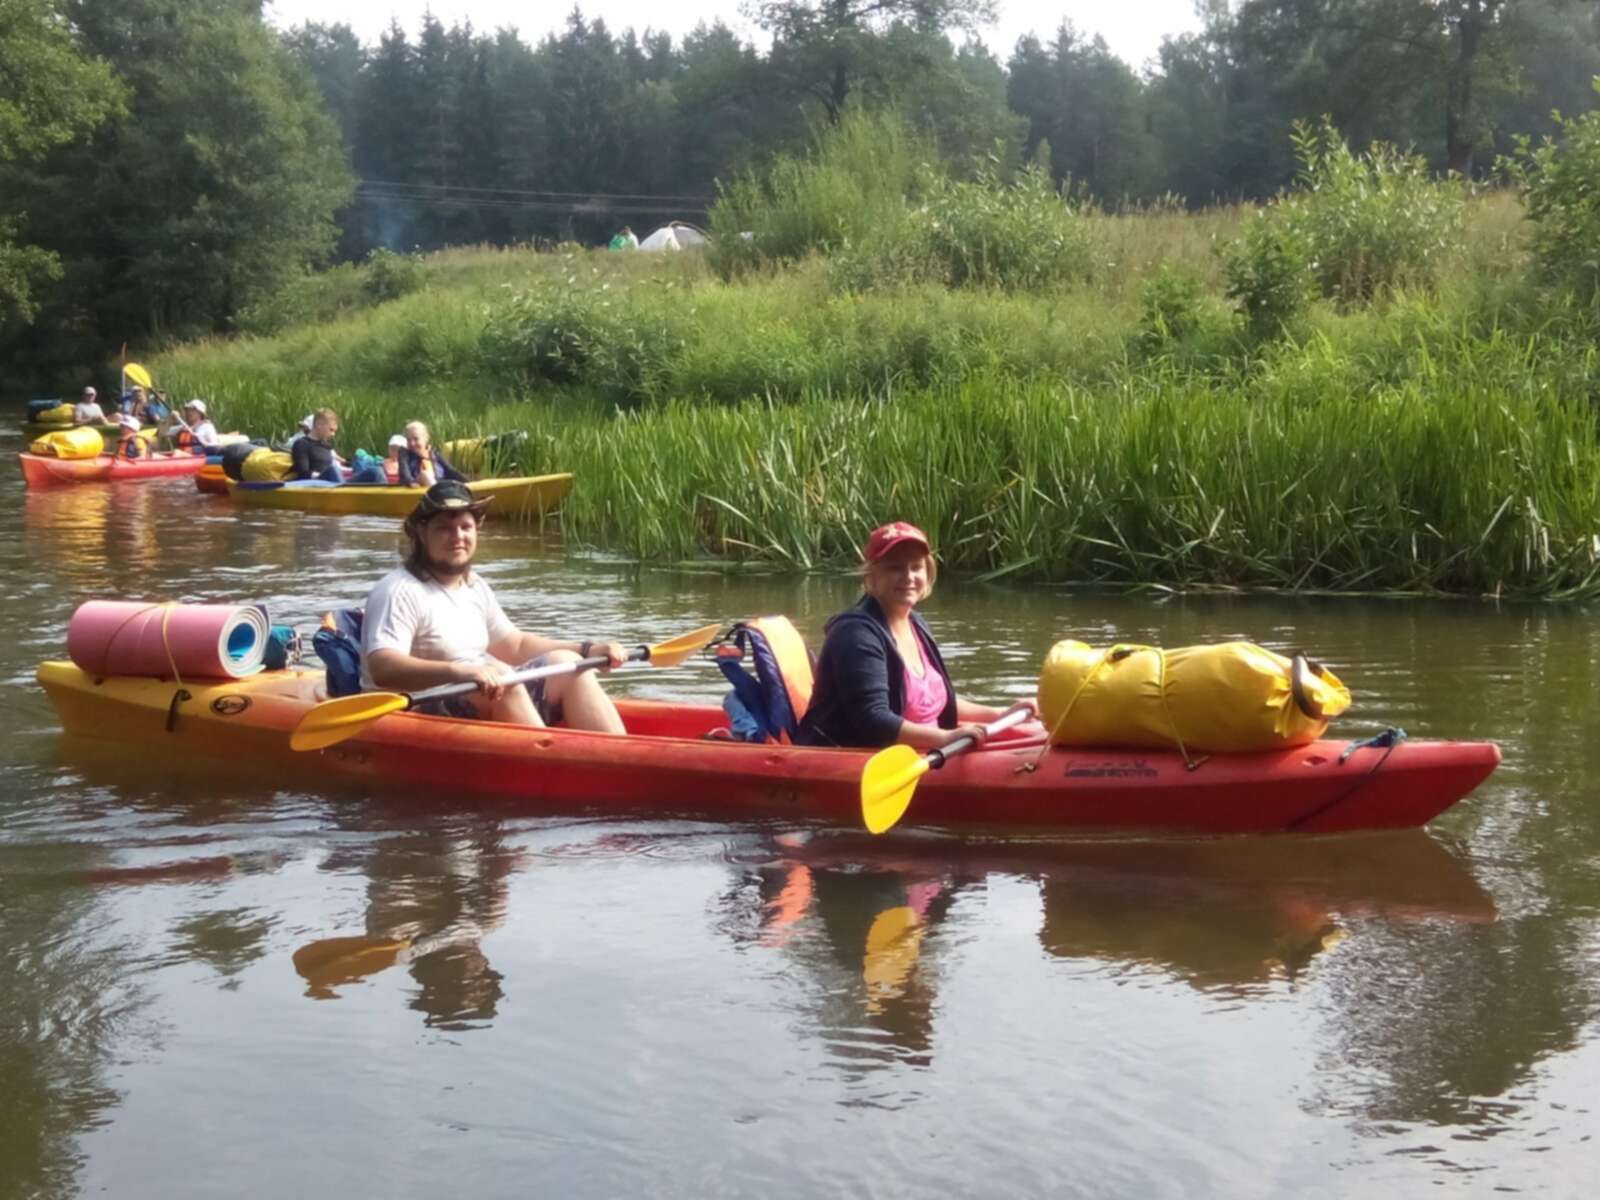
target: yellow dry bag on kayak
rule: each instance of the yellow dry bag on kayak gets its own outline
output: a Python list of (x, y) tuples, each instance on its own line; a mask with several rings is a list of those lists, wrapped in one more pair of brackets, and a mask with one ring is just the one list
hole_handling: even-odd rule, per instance
[(1041, 719), (1055, 745), (1149, 747), (1200, 753), (1261, 751), (1303, 745), (1323, 736), (1330, 719), (1347, 710), (1350, 692), (1333, 673), (1299, 655), (1291, 659), (1244, 641), (1167, 650), (1147, 646), (1119, 645), (1100, 651), (1076, 640), (1059, 641), (1047, 655), (1038, 689)]
[(292, 457), (288, 453), (262, 448), (250, 454), (244, 461), (240, 468), (241, 480), (248, 482), (280, 482), (289, 479), (293, 472)]
[(42, 410), (35, 414), (32, 419), (41, 424), (50, 424), (71, 425), (75, 414), (75, 408), (73, 404), (63, 403), (54, 407)]
[(62, 459), (82, 459), (93, 458), (104, 452), (104, 441), (101, 434), (93, 428), (81, 427), (47, 434), (33, 441), (29, 449), (35, 455), (56, 457)]

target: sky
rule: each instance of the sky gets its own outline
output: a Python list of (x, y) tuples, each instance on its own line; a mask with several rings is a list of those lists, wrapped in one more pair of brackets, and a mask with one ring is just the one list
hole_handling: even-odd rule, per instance
[[(1019, 36), (1033, 31), (1046, 41), (1065, 17), (1083, 34), (1101, 34), (1113, 51), (1137, 69), (1155, 55), (1163, 35), (1192, 31), (1198, 28), (1192, 0), (998, 0), (999, 20), (981, 33), (985, 42), (1004, 63)], [(486, 33), (513, 24), (529, 44), (539, 41), (546, 32), (560, 28), (572, 7), (571, 0), (540, 4), (522, 0), (344, 0), (330, 5), (326, 0), (267, 0), (268, 17), (283, 28), (310, 20), (347, 23), (366, 42), (374, 42), (393, 16), (413, 34), (427, 8), (446, 26), (470, 19), (474, 27)], [(679, 36), (703, 20), (709, 22), (719, 18), (745, 38), (754, 38), (755, 29), (740, 13), (740, 0), (688, 0), (664, 5), (660, 0), (579, 0), (586, 17), (603, 17), (612, 30), (657, 28)]]

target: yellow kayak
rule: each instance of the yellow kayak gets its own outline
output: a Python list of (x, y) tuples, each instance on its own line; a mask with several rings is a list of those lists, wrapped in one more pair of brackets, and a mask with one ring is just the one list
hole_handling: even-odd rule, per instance
[[(235, 502), (247, 505), (333, 515), (372, 515), (405, 518), (415, 507), (423, 490), (395, 485), (336, 485), (315, 481), (295, 481), (280, 483), (256, 483), (228, 480), (228, 492)], [(517, 519), (536, 519), (557, 509), (572, 485), (573, 474), (564, 473), (532, 477), (478, 480), (467, 484), (475, 496), (495, 496), (492, 514)]]

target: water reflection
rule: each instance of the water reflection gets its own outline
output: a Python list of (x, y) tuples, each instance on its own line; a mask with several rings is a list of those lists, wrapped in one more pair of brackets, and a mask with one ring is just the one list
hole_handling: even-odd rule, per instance
[(368, 844), (334, 851), (322, 864), (324, 871), (358, 871), (366, 878), (366, 935), (321, 940), (296, 951), (295, 968), (306, 981), (308, 997), (334, 999), (341, 988), (394, 966), (407, 967), (416, 986), (408, 1005), (423, 1014), (425, 1025), (450, 1030), (481, 1028), (493, 1022), (504, 994), (502, 974), (491, 965), (480, 941), (505, 920), (508, 880), (526, 859), (523, 851), (505, 845), (501, 824), (490, 818), (469, 817), (438, 827), (382, 837)]

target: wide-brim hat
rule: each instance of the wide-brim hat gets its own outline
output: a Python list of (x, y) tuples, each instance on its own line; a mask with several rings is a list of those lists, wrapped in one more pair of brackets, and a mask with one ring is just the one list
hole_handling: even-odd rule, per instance
[(442, 480), (426, 490), (405, 522), (410, 526), (419, 527), (437, 515), (462, 511), (469, 511), (481, 518), (493, 500), (492, 496), (476, 497), (465, 484), (454, 480)]
[(863, 549), (863, 559), (869, 563), (876, 562), (897, 546), (908, 542), (918, 544), (926, 552), (931, 553), (931, 544), (926, 534), (919, 528), (907, 522), (895, 521), (880, 527), (872, 532)]
[(130, 414), (122, 413), (118, 413), (111, 418), (118, 425), (136, 432), (140, 431), (141, 425), (138, 419)]

